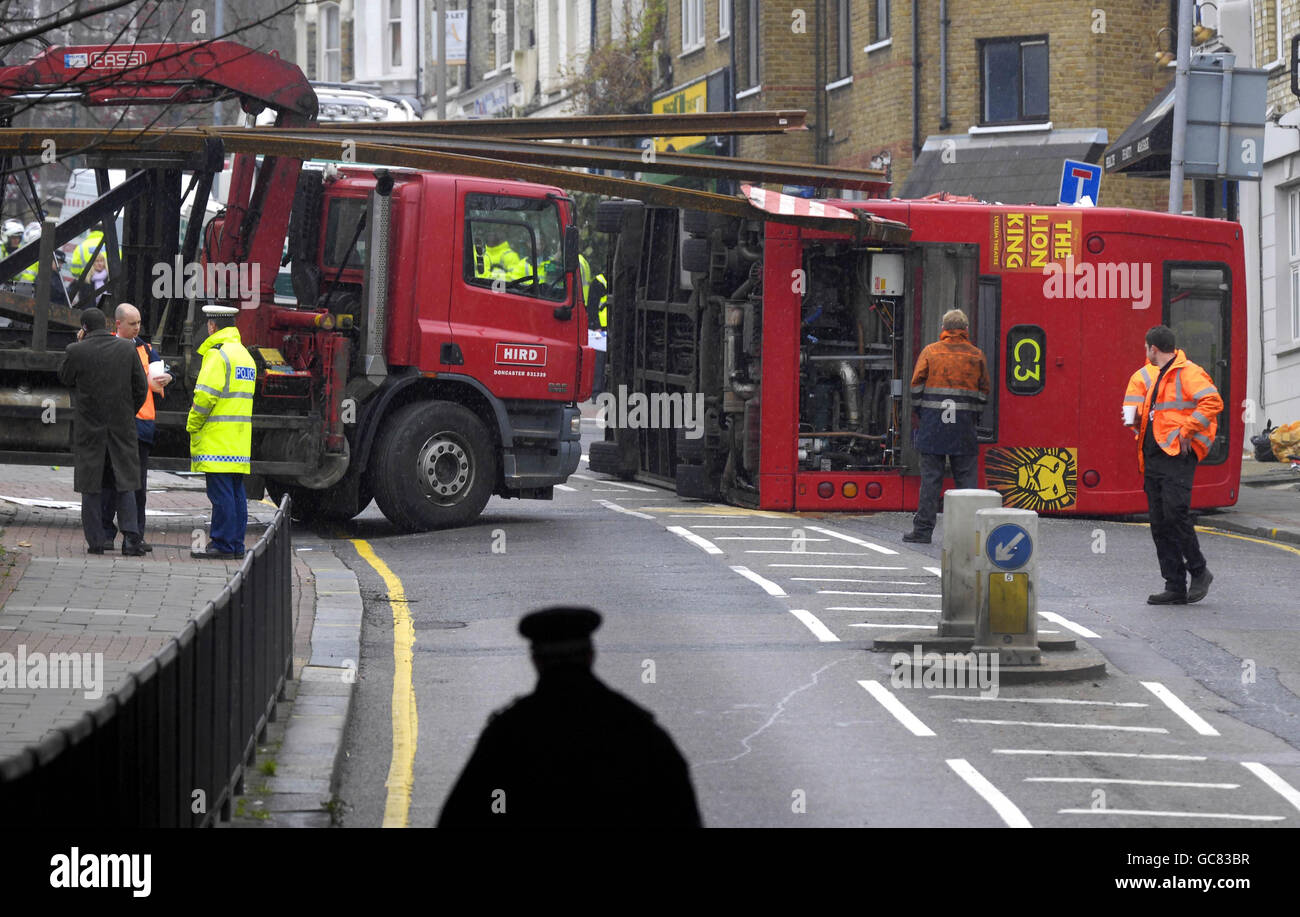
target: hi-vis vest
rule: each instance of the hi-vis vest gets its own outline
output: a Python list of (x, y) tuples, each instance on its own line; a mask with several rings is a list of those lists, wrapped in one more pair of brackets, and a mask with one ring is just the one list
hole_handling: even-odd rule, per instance
[(251, 454), (252, 411), (256, 377), (256, 366), (251, 356), (243, 346), (237, 327), (221, 328), (201, 344), (197, 351), (203, 358), (186, 427), (191, 436), (191, 471), (250, 474)]
[[(156, 416), (152, 383), (147, 387), (145, 402), (136, 415), (137, 419), (147, 421), (154, 421)], [(138, 344), (136, 348), (144, 369), (147, 381), (149, 378), (149, 347), (144, 344)]]
[(1189, 361), (1183, 350), (1177, 350), (1170, 366), (1161, 381), (1159, 393), (1151, 391), (1161, 369), (1150, 363), (1131, 375), (1123, 403), (1138, 406), (1138, 424), (1135, 430), (1138, 447), (1139, 468), (1144, 473), (1145, 463), (1142, 445), (1150, 415), (1154, 414), (1153, 435), (1157, 445), (1167, 454), (1175, 456), (1180, 453), (1179, 436), (1189, 439), (1198, 460), (1203, 460), (1212, 446), (1217, 430), (1217, 416), (1223, 408), (1223, 402), (1209, 375), (1199, 366)]
[(476, 275), (480, 277), (490, 277), (500, 279), (513, 280), (528, 276), (532, 273), (531, 268), (526, 260), (520, 257), (512, 248), (506, 240), (494, 245), (476, 250)]

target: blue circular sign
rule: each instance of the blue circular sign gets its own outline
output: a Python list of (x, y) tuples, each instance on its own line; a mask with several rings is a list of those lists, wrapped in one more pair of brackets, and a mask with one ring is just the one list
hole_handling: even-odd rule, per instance
[(1030, 535), (1023, 527), (1013, 523), (998, 525), (989, 535), (986, 541), (985, 551), (990, 561), (999, 569), (1012, 570), (1025, 566), (1033, 553), (1033, 544)]

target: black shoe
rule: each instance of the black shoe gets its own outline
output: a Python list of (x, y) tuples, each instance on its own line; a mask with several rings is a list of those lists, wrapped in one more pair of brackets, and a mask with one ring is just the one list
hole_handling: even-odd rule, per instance
[(87, 554), (102, 555), (105, 553), (105, 548), (102, 546), (91, 546), (87, 548)]
[(1190, 583), (1187, 596), (1187, 602), (1192, 603), (1197, 602), (1204, 598), (1208, 592), (1209, 587), (1213, 581), (1213, 575), (1207, 568), (1200, 574), (1192, 577)]
[(914, 531), (902, 535), (902, 541), (910, 543), (931, 544), (931, 535), (928, 533), (920, 533)]
[(1168, 605), (1173, 604), (1180, 605), (1187, 604), (1188, 600), (1188, 594), (1166, 590), (1157, 594), (1149, 595), (1147, 599), (1147, 603), (1153, 605)]
[(122, 551), (122, 556), (143, 556), (147, 553), (142, 542), (126, 540), (123, 544)]
[(147, 553), (151, 553), (153, 550), (153, 546), (142, 540), (139, 542), (139, 546)]

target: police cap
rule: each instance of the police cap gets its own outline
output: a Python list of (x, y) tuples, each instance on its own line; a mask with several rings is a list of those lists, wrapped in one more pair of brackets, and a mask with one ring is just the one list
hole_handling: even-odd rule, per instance
[(238, 307), (227, 306), (215, 304), (203, 305), (202, 310), (204, 314), (210, 317), (225, 316), (232, 316), (237, 315), (240, 311)]
[(556, 606), (533, 612), (523, 617), (519, 625), (519, 632), (532, 643), (532, 649), (535, 654), (558, 655), (586, 649), (590, 646), (590, 636), (600, 626), (602, 618), (599, 613), (590, 608), (578, 607)]

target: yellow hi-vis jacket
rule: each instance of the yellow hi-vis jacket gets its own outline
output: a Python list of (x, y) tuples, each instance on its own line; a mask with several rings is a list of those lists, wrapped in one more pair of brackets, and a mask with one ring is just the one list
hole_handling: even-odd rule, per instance
[(257, 366), (242, 344), (237, 327), (221, 328), (201, 344), (197, 351), (203, 358), (186, 427), (190, 435), (191, 471), (250, 474), (252, 417)]
[(1203, 460), (1212, 446), (1217, 432), (1217, 416), (1223, 409), (1222, 398), (1205, 370), (1188, 360), (1184, 351), (1178, 349), (1161, 383), (1159, 392), (1154, 392), (1153, 387), (1160, 374), (1160, 367), (1149, 363), (1131, 375), (1123, 403), (1139, 406), (1138, 423), (1135, 429), (1138, 451), (1139, 468), (1144, 474), (1145, 464), (1142, 446), (1149, 418), (1154, 415), (1153, 435), (1156, 443), (1165, 453), (1174, 456), (1180, 454), (1180, 439), (1187, 439), (1198, 460)]

